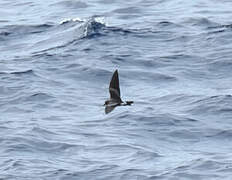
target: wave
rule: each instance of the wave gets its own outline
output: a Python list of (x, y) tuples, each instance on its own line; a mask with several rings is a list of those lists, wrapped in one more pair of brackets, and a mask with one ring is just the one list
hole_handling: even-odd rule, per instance
[(81, 38), (84, 38), (89, 39), (94, 37), (103, 36), (107, 35), (111, 33), (119, 33), (123, 35), (132, 33), (133, 34), (137, 34), (142, 33), (145, 31), (147, 31), (147, 29), (141, 30), (143, 29), (126, 29), (118, 27), (108, 26), (106, 25), (105, 21), (105, 17), (99, 16), (94, 16), (89, 18), (84, 20), (85, 19), (76, 18), (72, 19), (68, 19), (61, 21), (60, 25), (63, 25), (68, 24), (72, 25), (75, 23), (82, 23), (80, 27), (83, 30)]
[(35, 93), (27, 97), (26, 97), (25, 101), (44, 101), (47, 100), (55, 98), (54, 97), (46, 93), (39, 92), (41, 93)]
[(230, 106), (232, 102), (232, 96), (228, 94), (229, 95), (217, 95), (206, 97), (200, 97), (200, 99), (193, 102), (188, 105), (191, 105), (191, 109), (188, 111), (194, 114), (199, 116), (203, 116), (208, 115), (206, 116), (215, 115), (220, 115), (224, 117), (225, 118), (228, 116), (229, 119), (231, 116), (232, 108), (230, 108)]
[(181, 164), (177, 165), (177, 167), (169, 169), (168, 168), (166, 172), (156, 176), (154, 176), (150, 179), (171, 179), (174, 177), (180, 177), (184, 179), (205, 179), (206, 177), (210, 179), (221, 179), (223, 178), (225, 174), (219, 176), (217, 172), (222, 171), (231, 170), (230, 166), (230, 162), (228, 161), (221, 162), (217, 160), (213, 160), (206, 158), (200, 158), (198, 157), (194, 158), (196, 159), (184, 161), (182, 165)]
[(89, 7), (89, 4), (85, 2), (81, 1), (63, 0), (65, 1), (62, 1), (57, 3), (53, 3), (49, 6), (61, 6), (67, 8), (80, 9)]
[(6, 74), (10, 75), (8, 74), (15, 75), (19, 75), (17, 76), (22, 75), (31, 75), (36, 76), (36, 75), (32, 69), (28, 69), (28, 70), (15, 71), (9, 72), (6, 71), (0, 72), (0, 74), (5, 75), (3, 74), (8, 75)]
[(30, 34), (34, 34), (43, 32), (54, 26), (51, 24), (40, 24), (38, 25), (10, 25), (4, 26), (4, 27), (0, 29), (0, 37), (18, 37), (21, 35), (22, 38), (22, 36), (26, 36)]
[(211, 19), (205, 18), (201, 18), (202, 17), (198, 18), (189, 18), (181, 23), (184, 24), (188, 24), (192, 26), (200, 26), (198, 27), (208, 28), (214, 26), (218, 26), (219, 24), (215, 22), (210, 20)]
[(104, 23), (99, 20), (99, 17), (94, 16), (86, 20), (82, 20), (78, 18), (64, 20), (57, 25), (55, 25), (53, 29), (48, 29), (46, 33), (50, 34), (50, 36), (47, 36), (43, 38), (40, 39), (43, 39), (38, 41), (31, 47), (36, 50), (33, 54), (43, 53), (46, 51), (52, 50), (60, 48), (65, 48), (83, 39), (88, 39), (93, 38), (93, 37), (102, 35), (104, 33), (101, 33), (102, 28), (106, 27)]
[(113, 13), (124, 14), (135, 14), (135, 15), (139, 13), (140, 13), (140, 9), (138, 7), (132, 6), (133, 7), (120, 8), (113, 10)]
[[(131, 36), (141, 38), (146, 37), (150, 37), (160, 31), (155, 30), (152, 28), (129, 29), (124, 27), (118, 27), (106, 25), (105, 21), (105, 17), (95, 15), (89, 18), (85, 19), (76, 18), (66, 19), (62, 21), (52, 29), (52, 33), (51, 34), (50, 39), (46, 39), (35, 44), (37, 48), (39, 44), (42, 47), (49, 45), (49, 47), (42, 52), (59, 48), (65, 48), (71, 45), (75, 45), (87, 40), (90, 40), (104, 37)], [(178, 25), (170, 22), (162, 23), (160, 24), (169, 24), (170, 27)]]
[(26, 75), (30, 74), (34, 74), (34, 71), (30, 69), (31, 70), (19, 71), (12, 72), (9, 74), (19, 75), (28, 74)]
[(14, 151), (16, 150), (21, 152), (21, 151), (25, 152), (25, 151), (29, 152), (44, 151), (52, 151), (56, 152), (61, 151), (61, 152), (66, 150), (70, 148), (74, 148), (77, 147), (82, 148), (84, 147), (75, 144), (71, 144), (66, 142), (63, 142), (52, 140), (50, 131), (49, 133), (50, 135), (49, 141), (48, 138), (45, 138), (45, 134), (41, 135), (44, 137), (42, 138), (39, 134), (35, 135), (33, 131), (33, 134), (28, 134), (26, 137), (25, 133), (23, 136), (19, 135), (12, 137), (6, 137), (3, 141), (2, 143), (5, 147), (5, 151), (9, 152), (10, 151)]
[[(7, 112), (26, 112), (27, 110), (27, 105), (30, 106), (33, 104), (34, 104), (34, 108), (36, 105), (37, 107), (40, 106), (40, 108), (47, 108), (48, 105), (54, 101), (55, 101), (55, 98), (51, 95), (47, 93), (43, 93), (43, 92), (29, 94), (26, 90), (18, 90), (18, 92), (13, 94), (9, 96), (9, 95), (4, 98), (1, 99), (1, 101), (0, 105), (2, 109), (2, 111)], [(30, 110), (30, 112), (33, 112), (35, 110)]]
[(209, 29), (213, 29), (222, 28), (231, 29), (232, 28), (232, 24), (225, 24), (223, 25), (222, 23), (221, 25), (213, 26), (209, 27)]
[[(160, 30), (152, 28), (147, 28), (131, 29), (124, 27), (120, 27), (108, 26), (105, 21), (105, 17), (96, 15), (89, 18), (85, 19), (76, 18), (66, 19), (62, 21), (58, 24), (51, 24), (27, 25), (16, 25), (6, 26), (0, 29), (0, 38), (14, 38), (18, 38), (25, 43), (28, 47), (28, 53), (37, 54), (42, 52), (43, 53), (47, 51), (67, 48), (71, 45), (75, 45), (80, 43), (83, 41), (90, 40), (103, 37), (132, 36), (140, 38), (144, 38), (145, 37), (149, 38), (158, 32), (160, 33)], [(178, 25), (174, 23), (167, 21), (162, 21), (157, 23), (158, 26), (166, 28), (165, 30), (177, 27)], [(32, 41), (28, 42), (28, 36), (33, 36)], [(19, 46), (17, 43), (17, 48), (22, 48), (26, 46)]]
[(212, 134), (205, 136), (209, 138), (219, 139), (227, 141), (232, 139), (232, 129), (226, 129), (228, 130), (223, 129), (225, 130), (214, 130), (217, 132), (211, 133)]

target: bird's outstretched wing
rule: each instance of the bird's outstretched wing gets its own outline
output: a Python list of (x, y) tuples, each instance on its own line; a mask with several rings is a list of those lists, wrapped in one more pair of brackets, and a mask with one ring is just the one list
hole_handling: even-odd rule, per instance
[(114, 110), (114, 108), (117, 106), (105, 106), (105, 114), (107, 114)]
[(121, 102), (120, 93), (119, 80), (118, 76), (118, 72), (116, 69), (112, 77), (109, 88), (110, 98), (113, 99), (117, 100)]

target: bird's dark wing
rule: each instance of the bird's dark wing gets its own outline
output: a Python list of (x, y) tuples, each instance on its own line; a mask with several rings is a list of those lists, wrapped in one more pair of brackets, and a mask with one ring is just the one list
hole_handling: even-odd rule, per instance
[(107, 114), (114, 110), (114, 108), (117, 106), (105, 106), (105, 114)]
[(117, 100), (119, 100), (121, 103), (120, 93), (119, 80), (118, 75), (118, 71), (116, 70), (113, 75), (110, 83), (109, 90), (110, 94), (110, 98)]

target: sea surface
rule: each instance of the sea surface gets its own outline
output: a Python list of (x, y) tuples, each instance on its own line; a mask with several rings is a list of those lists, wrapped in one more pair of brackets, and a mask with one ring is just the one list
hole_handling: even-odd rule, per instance
[[(194, 1), (172, 0), (92, 0), (85, 1), (69, 0), (28, 0), (24, 1), (0, 0), (0, 180), (9, 180), (139, 180), (232, 180), (232, 7), (232, 0), (202, 0)], [(109, 96), (108, 86), (113, 73), (118, 68), (122, 99), (135, 101), (132, 106), (116, 107), (110, 114), (105, 114), (104, 102)]]

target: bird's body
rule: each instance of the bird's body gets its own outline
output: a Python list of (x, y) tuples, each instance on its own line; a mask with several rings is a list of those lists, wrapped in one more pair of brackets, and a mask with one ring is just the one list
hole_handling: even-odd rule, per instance
[(110, 95), (110, 99), (106, 100), (104, 105), (106, 106), (105, 108), (105, 112), (106, 114), (110, 112), (117, 106), (123, 106), (130, 105), (134, 102), (132, 101), (128, 101), (124, 102), (121, 100), (120, 93), (119, 80), (118, 76), (118, 72), (117, 69), (114, 73), (110, 82), (109, 91)]

